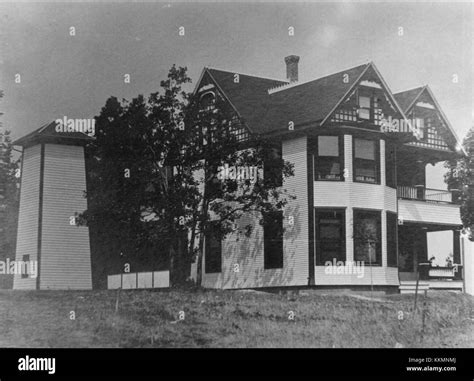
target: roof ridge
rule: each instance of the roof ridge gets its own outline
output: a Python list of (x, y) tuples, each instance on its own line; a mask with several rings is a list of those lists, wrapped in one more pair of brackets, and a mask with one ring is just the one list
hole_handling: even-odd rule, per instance
[(267, 90), (269, 95), (274, 93), (301, 85), (309, 83), (335, 75), (361, 66), (367, 66), (371, 64), (373, 62), (369, 62), (357, 65), (328, 74), (322, 76), (317, 78), (302, 82), (294, 81), (296, 82), (290, 82), (290, 83), (279, 86), (274, 87)]
[(256, 75), (245, 73), (237, 71), (226, 70), (219, 68), (209, 66), (205, 66), (206, 69), (215, 70), (233, 74), (245, 75), (246, 76), (262, 79), (273, 80), (273, 81), (284, 82), (288, 83), (288, 81), (280, 79), (268, 77), (264, 77)]
[(428, 86), (426, 83), (425, 85), (421, 85), (406, 89), (406, 90), (399, 91), (395, 93), (392, 94), (396, 95), (410, 91), (417, 90), (415, 89), (420, 89), (424, 88)]

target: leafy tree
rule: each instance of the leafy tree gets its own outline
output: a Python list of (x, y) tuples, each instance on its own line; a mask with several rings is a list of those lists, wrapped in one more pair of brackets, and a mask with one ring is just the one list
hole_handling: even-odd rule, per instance
[[(243, 125), (221, 94), (216, 94), (213, 104), (203, 110), (203, 106), (198, 96), (191, 97), (186, 116), (188, 125), (192, 130), (187, 132), (194, 144), (192, 151), (193, 172), (203, 175), (197, 180), (200, 191), (193, 202), (192, 217), (188, 226), (192, 236), (198, 240), (197, 261), (197, 284), (201, 285), (202, 275), (202, 263), (204, 248), (204, 237), (223, 239), (231, 233), (250, 235), (255, 225), (249, 224), (240, 229), (236, 229), (236, 222), (246, 214), (252, 214), (263, 225), (263, 215), (282, 210), (292, 196), (280, 187), (282, 179), (293, 175), (293, 166), (274, 153), (278, 146), (278, 141), (269, 140), (257, 135), (251, 135), (246, 142), (239, 141), (235, 132)], [(255, 180), (238, 178), (238, 176), (220, 177), (225, 166), (246, 170), (256, 169), (259, 175)], [(191, 238), (190, 247), (195, 243)], [(263, 176), (265, 166), (267, 175)]]
[[(191, 261), (198, 260), (198, 283), (200, 285), (204, 237), (212, 235), (221, 239), (234, 230), (234, 222), (247, 212), (264, 212), (282, 209), (289, 197), (271, 177), (260, 177), (254, 182), (237, 178), (218, 178), (219, 168), (228, 165), (263, 169), (263, 164), (270, 165), (274, 172), (285, 177), (292, 175), (292, 166), (274, 155), (272, 144), (261, 137), (253, 136), (243, 144), (232, 131), (241, 123), (228, 104), (218, 95), (212, 105), (203, 105), (198, 96), (184, 91), (183, 86), (191, 81), (184, 68), (172, 66), (167, 79), (161, 82), (162, 91), (151, 94), (146, 101), (141, 95), (129, 103), (110, 98), (96, 120), (96, 140), (88, 146), (88, 161), (89, 183), (88, 190), (89, 208), (82, 216), (106, 252), (113, 256), (127, 248), (127, 252), (142, 253), (145, 247), (161, 248), (160, 257), (168, 257), (173, 285), (184, 283), (189, 276)], [(251, 225), (245, 227), (245, 234), (251, 234)]]
[(465, 230), (469, 235), (469, 240), (474, 241), (474, 125), (467, 134), (463, 142), (463, 145), (468, 155), (446, 162), (445, 167), (449, 170), (445, 175), (445, 181), (448, 185), (448, 189), (457, 189), (459, 194), (458, 199), (461, 205), (461, 217)]
[[(4, 131), (0, 123), (0, 260), (4, 261), (8, 258), (14, 261), (15, 255), (18, 219), (19, 197), (19, 160), (15, 160), (13, 156), (13, 149), (11, 136), (8, 130)], [(1, 274), (0, 288), (12, 288), (12, 277), (7, 277)], [(0, 99), (4, 93), (0, 91)]]

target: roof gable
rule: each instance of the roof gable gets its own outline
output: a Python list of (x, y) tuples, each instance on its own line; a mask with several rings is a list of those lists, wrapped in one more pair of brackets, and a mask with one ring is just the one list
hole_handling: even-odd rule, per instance
[(262, 113), (266, 106), (268, 101), (268, 89), (277, 86), (287, 84), (287, 82), (235, 73), (211, 68), (206, 68), (206, 72), (216, 85), (224, 97), (228, 100), (242, 120), (252, 132), (261, 133), (260, 124)]
[[(405, 106), (405, 113), (410, 118), (414, 118), (429, 115), (431, 110), (431, 117), (436, 119), (431, 132), (432, 137), (439, 142), (440, 147), (435, 147), (428, 143), (419, 142), (411, 144), (420, 145), (429, 148), (448, 148), (454, 152), (459, 148), (465, 152), (459, 139), (428, 85), (416, 88), (398, 93), (394, 96), (402, 102)], [(424, 137), (426, 141), (427, 136)]]
[(360, 108), (358, 96), (361, 95), (371, 98), (371, 114), (373, 114), (370, 122), (375, 125), (380, 125), (389, 118), (401, 120), (405, 120), (406, 116), (393, 95), (385, 81), (373, 63), (370, 63), (352, 86), (340, 100), (329, 115), (323, 120), (322, 124), (328, 120), (338, 122), (351, 122), (356, 124), (362, 120), (359, 113), (362, 109)]
[(424, 85), (416, 88), (400, 92), (394, 94), (394, 96), (400, 106), (403, 110), (405, 112), (409, 111), (408, 110), (415, 100), (421, 93), (424, 89)]
[(267, 132), (275, 130), (287, 130), (290, 122), (293, 122), (295, 129), (303, 127), (324, 120), (366, 69), (369, 64), (364, 64), (327, 76), (311, 81), (299, 84), (291, 85), (287, 87), (283, 86), (280, 90), (272, 91), (262, 120), (263, 130)]

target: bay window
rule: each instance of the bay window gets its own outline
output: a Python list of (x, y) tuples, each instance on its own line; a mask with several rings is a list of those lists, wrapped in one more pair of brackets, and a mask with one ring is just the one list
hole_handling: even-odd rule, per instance
[(381, 212), (379, 211), (360, 210), (354, 209), (353, 214), (353, 223), (354, 255), (354, 260), (364, 262), (364, 265), (381, 265)]

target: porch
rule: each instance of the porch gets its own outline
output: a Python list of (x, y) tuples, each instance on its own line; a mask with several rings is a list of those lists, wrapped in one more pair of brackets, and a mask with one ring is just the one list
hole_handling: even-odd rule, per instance
[[(460, 233), (459, 226), (438, 223), (414, 222), (404, 221), (398, 228), (398, 263), (400, 286), (400, 293), (415, 292), (417, 280), (419, 292), (427, 289), (463, 291), (464, 270), (460, 247)], [(429, 234), (448, 231), (452, 236), (451, 241), (436, 245), (436, 241), (430, 245)]]

